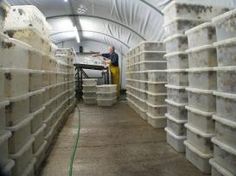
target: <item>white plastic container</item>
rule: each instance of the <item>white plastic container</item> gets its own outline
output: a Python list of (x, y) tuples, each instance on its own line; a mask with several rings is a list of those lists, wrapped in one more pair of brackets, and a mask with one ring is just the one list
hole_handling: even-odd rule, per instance
[(32, 92), (32, 95), (30, 97), (30, 112), (32, 113), (40, 109), (41, 107), (42, 109), (43, 103), (43, 94), (45, 90), (46, 89), (42, 89), (37, 91)]
[(167, 111), (167, 109), (166, 105), (155, 105), (148, 103), (147, 104), (147, 112), (148, 112), (150, 116), (161, 117), (163, 117)]
[(140, 61), (164, 61), (164, 57), (163, 57), (165, 53), (165, 51), (143, 51), (145, 52), (141, 52), (140, 55)]
[(214, 46), (210, 45), (206, 45), (202, 46), (186, 50), (186, 53), (188, 53), (188, 58), (189, 68), (209, 67), (213, 67), (217, 66), (217, 59), (216, 48)]
[(5, 131), (5, 133), (1, 133), (0, 136), (0, 157), (1, 155), (0, 160), (1, 166), (3, 166), (7, 164), (9, 160), (9, 156), (8, 151), (9, 153), (8, 144), (8, 140), (11, 136), (11, 132), (9, 131)]
[(188, 68), (188, 55), (184, 52), (176, 52), (174, 53), (166, 54), (165, 57), (167, 60), (167, 69), (184, 69)]
[(206, 22), (187, 31), (184, 33), (187, 35), (188, 39), (188, 46), (189, 48), (193, 48), (205, 45), (214, 44), (212, 43), (216, 42), (216, 32), (215, 28), (212, 23), (208, 22)]
[(186, 70), (182, 69), (177, 69), (175, 70), (167, 70), (167, 80), (168, 84), (178, 86), (188, 86), (188, 72)]
[(163, 9), (164, 17), (164, 21), (167, 22), (172, 21), (170, 20), (174, 17), (191, 19), (196, 20), (202, 20), (209, 21), (214, 17), (227, 11), (229, 9), (222, 7), (213, 6), (207, 5), (202, 5), (194, 3), (188, 2), (189, 3), (174, 1), (173, 2), (169, 4)]
[(187, 36), (182, 34), (175, 34), (175, 35), (168, 37), (164, 40), (164, 42), (166, 46), (166, 53), (170, 53), (184, 51), (187, 49), (188, 49), (188, 43)]
[[(214, 43), (214, 45), (217, 49), (217, 55), (218, 65), (219, 67), (228, 66), (236, 66), (236, 60), (235, 56), (236, 50), (236, 38), (229, 38), (231, 39), (229, 39)], [(235, 37), (235, 35), (233, 36)]]
[(217, 163), (230, 172), (235, 175), (236, 171), (235, 162), (236, 164), (236, 152), (235, 148), (229, 146), (215, 138), (213, 138), (212, 141), (214, 144), (214, 159)]
[(186, 147), (186, 159), (188, 160), (202, 172), (208, 174), (211, 172), (211, 167), (209, 163), (209, 159), (213, 157), (212, 154), (205, 154), (200, 151), (192, 145), (186, 141), (184, 143)]
[(101, 85), (97, 86), (97, 92), (105, 93), (110, 92), (111, 93), (112, 92), (116, 92), (117, 90), (117, 85), (113, 84), (111, 85)]
[(116, 98), (108, 99), (97, 99), (97, 102), (98, 106), (108, 107), (112, 106), (117, 102), (117, 98), (115, 97)]
[(46, 124), (43, 124), (33, 135), (35, 139), (35, 140), (33, 144), (33, 153), (36, 153), (40, 148), (43, 144), (44, 142), (44, 131), (46, 127)]
[(147, 114), (146, 113), (147, 111), (141, 107), (140, 107), (132, 100), (128, 98), (128, 102), (130, 107), (133, 108), (134, 111), (141, 116), (142, 119), (147, 120)]
[(117, 93), (115, 92), (109, 93), (111, 92), (105, 93), (103, 93), (97, 92), (97, 99), (112, 99), (117, 98)]
[(235, 15), (236, 13), (236, 9), (232, 10), (216, 17), (212, 19), (213, 22), (216, 27), (217, 40), (220, 41), (225, 40), (230, 38), (234, 38), (236, 34), (235, 23), (236, 23), (236, 19)]
[(234, 140), (236, 132), (236, 123), (226, 120), (223, 118), (217, 117), (219, 116), (215, 116), (213, 117), (216, 122), (215, 123), (216, 139), (217, 139), (227, 145), (233, 148), (236, 148), (236, 141)]
[(33, 158), (32, 147), (33, 141), (34, 143), (34, 138), (32, 138), (28, 140), (18, 153), (11, 155), (9, 156), (15, 161), (15, 165), (12, 172), (14, 173), (11, 175), (19, 175), (23, 174), (24, 171), (32, 160)]
[(202, 90), (194, 88), (186, 88), (186, 89), (188, 93), (188, 106), (192, 107), (196, 109), (198, 109), (202, 111), (209, 112), (215, 112), (216, 108), (216, 102), (214, 94), (213, 96), (213, 91), (209, 90)]
[(12, 135), (10, 139), (9, 140), (9, 152), (10, 154), (14, 154), (18, 152), (25, 144), (30, 138), (31, 136), (31, 121), (33, 118), (33, 116), (28, 116), (27, 118), (18, 124), (14, 126), (10, 127), (7, 127), (7, 131), (8, 130), (12, 132)]
[(30, 71), (29, 80), (29, 91), (35, 91), (41, 89), (43, 86), (42, 81), (43, 83), (43, 73), (45, 72), (41, 71), (32, 70)]
[(236, 66), (231, 66), (233, 67), (219, 67), (214, 69), (217, 71), (217, 90), (222, 92), (233, 93), (231, 94), (236, 94)]
[(148, 81), (151, 82), (166, 82), (167, 80), (167, 75), (166, 71), (162, 70), (151, 70), (153, 71), (148, 71)]
[(177, 17), (173, 18), (172, 16), (172, 19), (168, 22), (165, 21), (165, 24), (163, 25), (165, 32), (165, 36), (168, 37), (166, 36), (171, 36), (177, 34), (184, 34), (186, 30), (190, 29), (198, 25), (199, 25), (205, 21), (198, 20), (194, 20), (188, 19), (184, 17), (185, 18), (175, 18)]
[(201, 131), (208, 134), (211, 133), (211, 134), (215, 133), (215, 123), (212, 117), (213, 113), (206, 112), (187, 106), (186, 105), (186, 109), (188, 110), (188, 124)]
[(141, 42), (139, 46), (139, 50), (142, 51), (165, 51), (164, 46), (165, 45), (161, 42), (157, 42), (143, 41), (145, 42)]
[(167, 131), (167, 143), (171, 146), (178, 152), (184, 153), (185, 151), (184, 141), (186, 138), (186, 136), (179, 136), (175, 135), (168, 127), (166, 128), (165, 129), (166, 133)]
[(227, 120), (234, 122), (236, 122), (236, 108), (235, 110), (236, 104), (236, 95), (234, 94), (230, 94), (218, 92), (214, 92), (214, 95), (216, 95), (216, 114), (221, 117), (222, 117)]
[(5, 77), (5, 87), (4, 89), (6, 98), (7, 97), (12, 97), (21, 95), (27, 93), (29, 90), (29, 70), (17, 69), (12, 68), (10, 69), (3, 69), (1, 68), (2, 71), (4, 71)]
[(148, 89), (148, 85), (146, 81), (137, 81), (138, 87), (139, 89), (147, 91), (146, 90)]
[(1, 116), (0, 121), (0, 134), (5, 130), (6, 126), (6, 114), (5, 107), (10, 104), (9, 103), (8, 101), (3, 101), (5, 102), (0, 102), (0, 118)]
[(167, 89), (167, 94), (168, 100), (170, 100), (176, 103), (178, 103), (183, 104), (188, 102), (188, 97), (187, 93), (185, 89), (185, 87), (178, 86), (166, 85)]
[(32, 114), (34, 117), (31, 122), (31, 132), (32, 134), (36, 132), (42, 125), (43, 124), (44, 116), (45, 107), (44, 106), (37, 111)]
[(155, 93), (147, 92), (147, 100), (150, 104), (157, 105), (163, 105), (165, 104), (165, 100), (167, 96), (167, 94), (165, 93)]
[(213, 150), (213, 145), (211, 141), (211, 138), (214, 137), (215, 134), (211, 133), (205, 133), (197, 129), (189, 124), (185, 124), (185, 126), (187, 130), (187, 139), (188, 143), (192, 145), (202, 153), (207, 154), (212, 154)]
[(143, 61), (136, 64), (140, 64), (140, 68), (139, 69), (143, 71), (156, 70), (165, 70), (167, 68), (167, 64), (166, 61)]
[(165, 102), (166, 100), (167, 106), (167, 111), (169, 115), (175, 117), (175, 119), (182, 120), (186, 120), (187, 118), (187, 110), (185, 108), (185, 104), (186, 106), (185, 102), (184, 104), (174, 102), (174, 101), (166, 99)]
[(29, 107), (30, 109), (29, 100), (30, 94), (26, 94), (18, 97), (14, 97), (9, 99), (10, 103), (7, 107), (6, 105), (6, 125), (9, 126), (13, 126), (15, 125), (24, 119), (29, 113)]
[(235, 175), (224, 168), (215, 161), (215, 159), (210, 159), (209, 163), (210, 163), (212, 167), (211, 174), (213, 176), (233, 176)]
[(96, 92), (89, 92), (83, 91), (83, 96), (87, 98), (96, 98), (97, 96)]
[(206, 90), (216, 90), (217, 86), (216, 75), (216, 73), (213, 68), (194, 68), (190, 69), (187, 69), (188, 73), (188, 75), (189, 87), (194, 88)]
[(96, 86), (97, 84), (97, 79), (83, 79), (83, 86)]
[(180, 136), (186, 136), (186, 130), (184, 126), (185, 123), (187, 123), (187, 120), (181, 120), (177, 119), (174, 117), (168, 114), (165, 114), (165, 115), (167, 119), (167, 125), (168, 129), (170, 129), (175, 135)]
[(147, 114), (147, 120), (150, 125), (154, 128), (162, 128), (166, 127), (166, 117), (164, 116), (154, 116), (148, 113)]
[(148, 86), (148, 92), (155, 93), (166, 93), (167, 91), (166, 87), (165, 86), (166, 83), (164, 82), (147, 82)]

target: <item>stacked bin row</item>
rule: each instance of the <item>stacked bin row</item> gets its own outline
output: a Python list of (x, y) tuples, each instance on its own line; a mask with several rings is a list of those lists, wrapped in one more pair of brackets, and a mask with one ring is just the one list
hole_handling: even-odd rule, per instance
[(188, 68), (188, 54), (185, 52), (188, 47), (188, 40), (185, 31), (190, 29), (205, 22), (206, 21), (210, 21), (213, 17), (226, 11), (228, 9), (222, 8), (202, 5), (191, 3), (173, 1), (163, 9), (164, 17), (165, 38), (164, 42), (166, 46), (167, 72), (167, 91), (168, 97), (166, 101), (167, 103), (167, 128), (165, 129), (167, 132), (167, 141), (176, 151), (181, 152), (185, 152), (185, 148), (184, 141), (187, 135), (185, 126), (184, 126), (187, 121), (187, 111), (185, 108), (188, 102), (188, 95), (186, 89), (188, 86), (188, 73), (186, 69)]
[[(63, 63), (56, 60), (55, 53), (51, 53), (53, 45), (51, 43), (47, 43), (49, 53), (47, 54), (40, 51), (30, 43), (31, 37), (40, 38), (39, 33), (32, 32), (32, 28), (25, 28), (24, 31), (19, 30), (13, 31), (6, 31), (7, 34), (16, 38), (11, 38), (1, 33), (0, 38), (2, 44), (0, 50), (1, 54), (0, 71), (0, 78), (1, 82), (0, 89), (0, 113), (1, 117), (0, 122), (0, 162), (2, 167), (13, 176), (17, 175), (36, 175), (40, 170), (40, 165), (46, 156), (46, 152), (51, 144), (54, 137), (59, 131), (69, 113), (74, 107), (74, 79), (72, 76), (73, 68), (68, 58), (67, 63)], [(28, 43), (18, 40), (17, 36), (23, 36)], [(20, 33), (26, 31), (34, 35), (25, 35)], [(46, 48), (43, 42), (37, 45)], [(7, 18), (11, 17), (11, 13), (7, 13)], [(17, 35), (14, 35), (16, 31)]]
[(93, 105), (97, 104), (97, 100), (96, 102), (97, 97), (96, 92), (97, 92), (96, 88), (97, 84), (97, 79), (83, 79), (83, 99), (85, 104), (89, 105)]
[(216, 34), (217, 42), (213, 44), (217, 50), (217, 59), (218, 67), (215, 68), (217, 80), (217, 90), (212, 93), (215, 95), (216, 101), (216, 113), (212, 116), (215, 121), (215, 137), (211, 138), (214, 146), (213, 159), (209, 160), (212, 167), (212, 176), (231, 176), (236, 175), (236, 169), (235, 165), (236, 161), (236, 112), (236, 59), (236, 26), (235, 28), (236, 20), (236, 9), (228, 12), (213, 19), (212, 21), (216, 28)]
[(216, 73), (214, 69), (217, 65), (216, 48), (212, 45), (216, 40), (216, 35), (215, 28), (210, 21), (202, 24), (185, 32), (188, 38), (188, 44), (189, 48), (186, 52), (188, 53), (188, 57), (189, 69), (187, 69), (188, 73), (189, 86), (186, 89), (188, 93), (188, 104), (186, 108), (188, 112), (188, 122), (185, 126), (187, 130), (187, 139), (184, 143), (186, 147), (186, 158), (192, 163), (200, 170), (205, 173), (211, 173), (211, 168), (209, 164), (209, 159), (212, 158), (213, 152), (213, 146), (210, 139), (214, 136), (215, 130), (214, 128), (215, 124), (212, 116), (215, 112), (215, 97), (212, 92), (216, 90)]
[(96, 91), (97, 97), (97, 102), (98, 106), (106, 107), (114, 105), (117, 101), (117, 85), (100, 85), (98, 86), (97, 87), (97, 93)]
[(161, 128), (165, 126), (166, 122), (164, 115), (166, 111), (166, 106), (163, 100), (166, 96), (166, 90), (164, 86), (166, 82), (166, 61), (162, 58), (165, 53), (163, 44), (158, 42), (143, 42), (130, 51), (127, 55), (127, 86), (128, 102), (130, 105), (143, 119), (148, 120), (149, 124), (156, 128)]

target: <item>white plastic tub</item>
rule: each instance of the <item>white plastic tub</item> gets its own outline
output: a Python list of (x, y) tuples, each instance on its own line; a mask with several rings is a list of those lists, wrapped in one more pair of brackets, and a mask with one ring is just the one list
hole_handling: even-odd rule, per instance
[(153, 71), (148, 71), (148, 81), (151, 82), (166, 82), (167, 80), (167, 75), (166, 71), (162, 70), (151, 70)]
[(156, 93), (147, 92), (147, 100), (150, 104), (157, 105), (163, 105), (165, 104), (165, 100), (167, 96), (167, 94), (165, 93), (158, 93), (154, 94)]
[(27, 118), (18, 124), (14, 126), (10, 127), (7, 127), (7, 131), (8, 130), (12, 132), (12, 135), (10, 139), (9, 140), (9, 152), (10, 154), (14, 154), (18, 152), (25, 144), (30, 138), (31, 136), (31, 121), (33, 118), (33, 116), (28, 116)]
[(217, 88), (216, 73), (217, 72), (213, 70), (215, 69), (209, 68), (194, 68), (190, 69), (187, 69), (188, 73), (188, 75), (189, 87), (194, 88), (206, 90), (216, 90)]
[(184, 69), (188, 68), (188, 55), (184, 52), (176, 52), (174, 53), (166, 54), (165, 57), (167, 60), (167, 69)]
[(198, 109), (202, 111), (209, 112), (215, 112), (216, 108), (216, 102), (214, 94), (213, 96), (213, 91), (207, 90), (202, 90), (194, 88), (186, 88), (186, 89), (188, 93), (188, 106), (192, 107), (196, 109)]
[(227, 145), (233, 148), (236, 148), (236, 141), (234, 140), (236, 135), (236, 123), (234, 122), (229, 121), (224, 119), (217, 116), (215, 116), (213, 117), (216, 122), (215, 121), (215, 125), (216, 139), (217, 139)]
[(179, 136), (175, 135), (168, 127), (166, 128), (165, 129), (166, 133), (167, 131), (167, 143), (171, 146), (178, 152), (184, 153), (185, 151), (184, 141), (186, 138), (186, 136)]
[(117, 85), (113, 84), (109, 85), (101, 85), (97, 86), (97, 92), (106, 93), (111, 92), (109, 93), (113, 92), (116, 92), (117, 90)]
[(34, 141), (34, 138), (32, 138), (28, 140), (18, 153), (11, 155), (9, 156), (15, 161), (15, 165), (13, 169), (13, 174), (11, 175), (19, 175), (23, 174), (24, 171), (30, 162), (32, 161), (33, 157), (32, 149), (32, 145)]
[(30, 97), (30, 112), (32, 113), (40, 109), (41, 107), (42, 109), (43, 103), (43, 94), (45, 90), (46, 89), (42, 89), (37, 91), (32, 92), (32, 95)]
[(211, 133), (211, 134), (215, 133), (215, 123), (212, 117), (213, 113), (206, 112), (187, 106), (186, 105), (186, 109), (188, 110), (188, 124), (201, 131), (204, 133)]
[(166, 117), (164, 116), (154, 116), (148, 113), (147, 114), (147, 120), (150, 125), (154, 128), (162, 128), (166, 127)]
[(188, 86), (188, 72), (186, 70), (182, 69), (177, 69), (175, 70), (167, 70), (167, 80), (168, 84), (178, 86)]
[(189, 48), (193, 48), (205, 45), (214, 44), (212, 43), (216, 42), (216, 32), (215, 28), (212, 23), (208, 22), (206, 22), (187, 31), (184, 33), (187, 35), (188, 39), (188, 46)]
[(222, 92), (233, 93), (231, 94), (236, 94), (236, 66), (232, 66), (234, 67), (219, 67), (214, 69), (217, 71), (217, 90)]
[(157, 70), (165, 70), (167, 68), (167, 64), (166, 61), (144, 61), (137, 63), (140, 64), (140, 70), (142, 71)]
[(170, 100), (176, 103), (178, 103), (183, 104), (188, 102), (188, 97), (187, 93), (185, 89), (185, 87), (175, 86), (170, 85), (166, 85), (167, 89), (167, 94), (168, 100)]
[(97, 96), (96, 92), (91, 92), (83, 91), (83, 96), (87, 98), (95, 98), (95, 100)]
[(212, 19), (213, 22), (216, 27), (217, 40), (220, 41), (225, 40), (230, 38), (234, 38), (236, 35), (236, 31), (235, 27), (236, 19), (235, 15), (236, 13), (236, 9), (232, 10), (216, 17)]
[(213, 157), (212, 154), (205, 154), (200, 151), (192, 145), (186, 141), (184, 143), (186, 147), (186, 159), (188, 160), (202, 172), (207, 174), (211, 173), (211, 167), (209, 163), (209, 159)]
[(213, 152), (213, 145), (211, 141), (211, 138), (214, 137), (215, 134), (211, 133), (205, 133), (202, 131), (194, 127), (189, 124), (185, 124), (185, 126), (187, 130), (187, 139), (188, 143), (192, 145), (202, 153), (207, 154), (212, 154)]
[(46, 124), (43, 124), (33, 135), (35, 139), (35, 140), (33, 144), (33, 153), (35, 154), (40, 148), (43, 144), (44, 142), (44, 133), (45, 135), (44, 131), (46, 127)]
[(29, 82), (29, 91), (35, 91), (41, 89), (43, 86), (42, 81), (43, 83), (43, 73), (45, 72), (41, 71), (32, 70), (30, 71)]
[(203, 46), (197, 47), (192, 49), (186, 50), (186, 53), (188, 53), (188, 58), (189, 68), (209, 67), (213, 67), (217, 66), (217, 59), (216, 48), (214, 46), (210, 45), (205, 45)]
[(0, 160), (1, 166), (5, 166), (8, 162), (9, 160), (9, 156), (8, 151), (9, 153), (8, 144), (8, 140), (11, 136), (11, 132), (9, 131), (5, 131), (5, 133), (1, 133), (0, 136), (0, 157), (1, 155)]
[(29, 107), (30, 109), (29, 100), (30, 94), (26, 94), (18, 97), (14, 97), (9, 99), (10, 103), (7, 107), (6, 105), (6, 125), (9, 126), (13, 126), (15, 125), (24, 119), (29, 113)]
[(34, 117), (31, 122), (31, 132), (32, 134), (36, 132), (42, 125), (43, 124), (44, 116), (45, 107), (44, 106), (37, 111), (32, 114)]
[(174, 102), (174, 101), (166, 99), (165, 102), (166, 100), (167, 106), (167, 111), (169, 115), (174, 117), (179, 120), (186, 120), (187, 118), (187, 110), (185, 108), (185, 104), (186, 106), (185, 102), (184, 104)]
[(172, 1), (173, 2), (169, 4), (163, 9), (164, 17), (164, 21), (167, 22), (172, 21), (170, 20), (174, 18), (172, 17), (184, 18), (196, 20), (202, 20), (209, 21), (214, 17), (227, 11), (229, 9), (222, 7), (212, 6), (206, 5), (202, 5), (194, 3), (188, 2), (190, 3)]
[(5, 77), (5, 96), (8, 97), (12, 97), (21, 95), (27, 93), (29, 90), (29, 70), (14, 69), (12, 68), (10, 69), (2, 69), (0, 70), (4, 71)]
[(164, 57), (165, 51), (143, 51), (145, 52), (141, 52), (140, 57), (140, 61), (164, 61)]
[(166, 50), (164, 48), (164, 44), (161, 42), (157, 42), (143, 41), (145, 42), (141, 42), (139, 46), (139, 50), (142, 51), (162, 51)]
[[(214, 45), (217, 49), (217, 55), (218, 65), (219, 67), (228, 66), (236, 66), (236, 56), (235, 58), (236, 52), (236, 38), (235, 38), (231, 38), (226, 40), (214, 43)], [(235, 35), (233, 36), (235, 37)]]
[(236, 122), (236, 95), (234, 94), (230, 94), (218, 92), (214, 92), (214, 95), (216, 95), (216, 114), (221, 117), (222, 117), (227, 120), (234, 122)]
[(5, 102), (0, 102), (0, 118), (1, 116), (0, 121), (0, 135), (1, 133), (1, 132), (5, 130), (6, 126), (6, 114), (5, 107), (10, 104), (9, 103), (8, 101), (3, 101)]
[(187, 123), (187, 120), (181, 120), (177, 119), (174, 117), (168, 114), (165, 114), (165, 115), (167, 118), (167, 125), (168, 129), (170, 129), (175, 135), (180, 136), (186, 136), (186, 128), (184, 126), (185, 123)]
[(162, 82), (147, 82), (148, 86), (148, 92), (155, 93), (166, 93), (167, 91), (166, 87), (165, 86), (166, 83)]
[(110, 99), (117, 98), (117, 93), (116, 92), (108, 93), (110, 92), (106, 93), (101, 93), (97, 92), (97, 99)]
[(169, 36), (177, 34), (184, 34), (186, 30), (190, 29), (198, 25), (199, 25), (205, 21), (199, 20), (193, 20), (185, 18), (175, 18), (177, 17), (173, 18), (172, 16), (172, 18), (169, 22), (165, 22), (164, 26), (163, 26), (165, 30), (165, 36)]
[(108, 99), (97, 99), (97, 102), (98, 106), (107, 107), (112, 106), (117, 102), (117, 98), (115, 97), (116, 98)]
[(147, 111), (149, 114), (149, 115), (153, 116), (157, 117), (155, 116), (161, 117), (161, 116), (163, 117), (167, 111), (167, 109), (166, 105), (155, 105), (148, 103), (147, 104)]
[(97, 85), (97, 81), (99, 80), (95, 79), (83, 79), (83, 85), (86, 86), (96, 86)]
[(166, 46), (166, 53), (170, 53), (184, 51), (187, 49), (188, 49), (188, 43), (187, 36), (182, 34), (175, 34), (175, 35), (168, 37), (164, 40), (164, 42)]
[(236, 152), (235, 148), (229, 146), (215, 138), (213, 138), (212, 141), (214, 144), (214, 160), (220, 165), (227, 170), (235, 175), (236, 171), (235, 162), (236, 164)]
[(210, 163), (212, 167), (211, 174), (213, 176), (233, 176), (235, 175), (224, 168), (215, 161), (215, 159), (210, 159), (209, 163)]

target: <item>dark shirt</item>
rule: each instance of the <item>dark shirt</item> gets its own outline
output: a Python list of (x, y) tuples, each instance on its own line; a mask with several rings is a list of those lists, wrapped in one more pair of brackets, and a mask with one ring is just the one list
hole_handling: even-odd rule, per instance
[(112, 67), (113, 66), (119, 66), (119, 57), (117, 53), (113, 52), (114, 53), (106, 53), (102, 54), (102, 56), (110, 60), (111, 60)]

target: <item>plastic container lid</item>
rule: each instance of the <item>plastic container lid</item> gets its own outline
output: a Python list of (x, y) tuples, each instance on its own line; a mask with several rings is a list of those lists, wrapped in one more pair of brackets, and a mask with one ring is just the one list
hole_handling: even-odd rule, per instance
[(146, 102), (147, 105), (153, 108), (160, 108), (167, 107), (167, 105), (154, 105), (148, 102)]
[(231, 38), (229, 39), (228, 39), (221, 41), (213, 43), (214, 46), (216, 47), (220, 47), (225, 46), (223, 47), (231, 46), (235, 46), (236, 44), (236, 38)]
[(205, 90), (194, 88), (187, 87), (186, 90), (189, 92), (203, 94), (213, 94), (213, 90)]
[(232, 17), (230, 16), (234, 17), (236, 13), (236, 9), (229, 11), (212, 19), (212, 22), (216, 24), (220, 23), (226, 20), (228, 20), (226, 19)]
[(226, 176), (234, 176), (234, 174), (233, 174), (226, 169), (224, 168), (215, 161), (215, 159), (210, 159), (209, 162), (214, 168), (215, 170), (216, 168), (217, 172), (219, 172), (221, 175)]
[(226, 119), (218, 116), (217, 115), (213, 115), (213, 119), (218, 122), (231, 128), (236, 129), (236, 122), (229, 120)]
[(211, 22), (208, 22), (201, 24), (195, 27), (190, 29), (191, 30), (188, 30), (184, 33), (187, 35), (194, 33), (201, 30), (205, 28), (212, 27), (210, 28), (214, 28), (214, 26)]
[(139, 55), (144, 54), (165, 54), (167, 52), (165, 51), (143, 51), (139, 53), (141, 54)]
[(140, 64), (153, 63), (166, 63), (166, 61), (157, 61), (159, 60), (155, 61), (151, 60), (152, 61), (147, 60), (146, 61), (142, 61), (135, 64), (135, 65)]
[(5, 133), (4, 134), (0, 134), (0, 145), (8, 140), (12, 135), (10, 131), (5, 131)]
[(8, 98), (10, 102), (15, 102), (28, 99), (32, 94), (33, 93), (26, 93), (26, 94), (14, 97), (10, 97)]
[(206, 21), (195, 19), (183, 18), (179, 17), (175, 17), (167, 23), (164, 23), (163, 27), (165, 27), (175, 22), (180, 21), (187, 21), (200, 22), (204, 22)]
[(165, 102), (171, 105), (178, 107), (185, 108), (186, 103), (185, 105), (185, 103), (180, 104), (182, 103), (177, 103), (171, 100), (166, 99)]
[(196, 47), (186, 50), (187, 55), (188, 54), (191, 53), (195, 53), (206, 50), (210, 50), (215, 49), (215, 46), (211, 45), (205, 45), (197, 47)]
[(236, 73), (236, 66), (226, 66), (222, 67), (214, 67), (214, 70), (217, 71), (222, 71), (226, 72), (231, 71), (235, 71)]
[(227, 145), (224, 143), (220, 141), (215, 137), (213, 137), (211, 141), (216, 145), (218, 146), (223, 150), (231, 154), (236, 155), (236, 149), (232, 147)]
[(178, 140), (185, 140), (186, 138), (186, 136), (178, 136), (173, 132), (172, 131), (170, 128), (166, 127), (165, 130), (166, 132), (174, 138)]
[(186, 109), (191, 112), (202, 116), (197, 116), (199, 117), (203, 116), (207, 117), (211, 117), (215, 112), (205, 112), (198, 109), (192, 108), (194, 107), (186, 106), (185, 107)]
[(35, 116), (34, 116), (31, 114), (26, 117), (28, 118), (26, 118), (22, 121), (16, 125), (15, 126), (7, 127), (6, 128), (6, 129), (11, 131), (14, 132), (15, 132), (29, 124), (31, 121)]
[(147, 102), (145, 100), (141, 99), (133, 94), (129, 92), (127, 93), (140, 101), (144, 103)]
[[(166, 70), (147, 70), (148, 73), (166, 73)], [(165, 60), (165, 62), (166, 62), (166, 61)]]
[(6, 106), (10, 104), (10, 102), (6, 100), (7, 101), (4, 101), (0, 102), (0, 109), (5, 107)]
[(203, 132), (198, 129), (197, 129), (191, 125), (189, 124), (185, 124), (184, 126), (189, 130), (194, 133), (202, 137), (207, 138), (211, 138), (215, 136), (215, 134), (208, 133), (208, 134)]
[(40, 157), (41, 154), (46, 150), (47, 142), (48, 141), (44, 141), (44, 143), (42, 144), (38, 150), (34, 155), (36, 157)]
[(166, 43), (177, 38), (186, 38), (187, 40), (187, 36), (183, 34), (176, 34), (174, 35), (173, 35), (169, 37), (168, 37), (162, 42)]
[(166, 93), (151, 93), (153, 92), (146, 91), (147, 94), (153, 96), (166, 96), (168, 94)]
[(166, 58), (169, 57), (167, 58), (180, 55), (186, 55), (187, 57), (187, 53), (185, 52), (171, 52), (173, 53), (169, 53), (163, 56)]
[(236, 100), (236, 94), (227, 93), (215, 91), (214, 90), (213, 95), (215, 95), (219, 97), (226, 98), (234, 100)]
[(149, 113), (146, 113), (148, 114), (146, 115), (152, 119), (166, 119), (166, 117), (164, 116), (155, 116)]
[(188, 120), (181, 120), (177, 119), (170, 115), (171, 114), (166, 113), (165, 115), (167, 118), (168, 119), (178, 124), (183, 124), (187, 123)]
[(186, 69), (171, 69), (166, 71), (168, 73), (182, 73), (187, 72)]
[(117, 85), (115, 84), (109, 84), (105, 85), (97, 85), (96, 87), (100, 88), (104, 88), (117, 87)]
[(160, 84), (164, 84), (164, 85), (168, 82), (156, 82), (148, 81), (145, 83), (152, 84), (158, 84), (156, 85)]
[[(146, 91), (141, 89), (139, 89), (129, 85), (125, 86), (128, 87), (137, 91), (144, 93), (146, 93)], [(116, 92), (115, 91), (115, 93), (116, 93)]]
[(199, 68), (194, 68), (186, 69), (186, 71), (192, 73), (196, 73), (201, 72), (199, 73), (206, 72), (215, 72), (215, 69), (211, 67), (203, 67)]
[(172, 89), (181, 90), (183, 90), (187, 88), (184, 86), (178, 86), (166, 84), (165, 87)]

